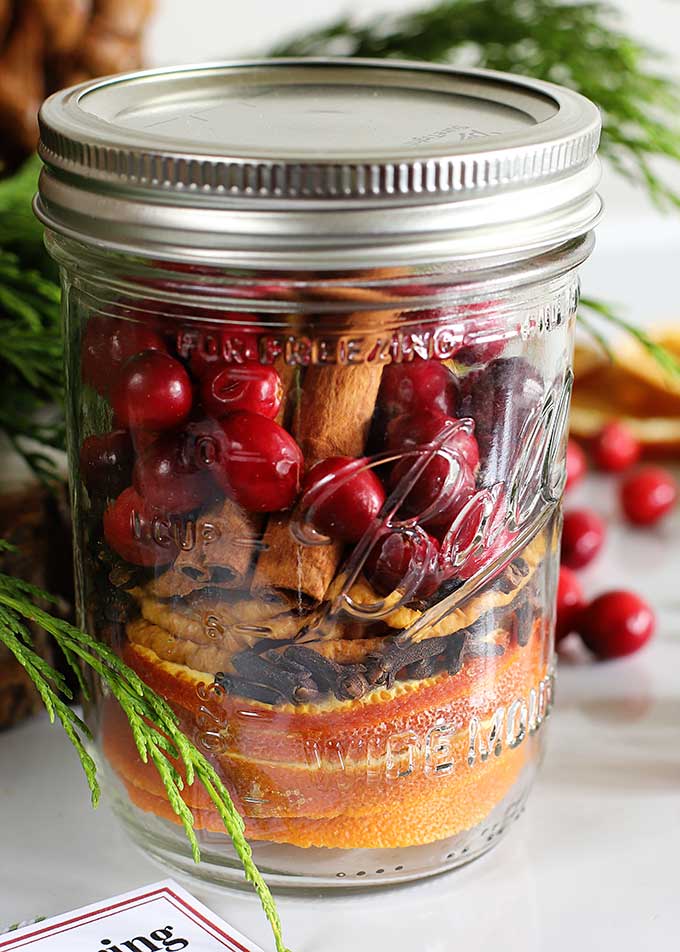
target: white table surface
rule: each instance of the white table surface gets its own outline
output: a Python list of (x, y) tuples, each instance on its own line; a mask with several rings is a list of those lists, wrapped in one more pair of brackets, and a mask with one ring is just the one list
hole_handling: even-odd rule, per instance
[[(661, 529), (651, 533), (626, 530), (614, 516), (605, 553), (582, 577), (589, 592), (631, 585), (648, 596), (659, 612), (659, 631), (652, 645), (631, 659), (603, 664), (560, 663), (556, 709), (549, 723), (550, 749), (526, 814), (495, 850), (461, 870), (412, 885), (370, 893), (278, 900), (288, 943), (295, 952), (416, 952), (448, 952), (458, 947), (468, 952), (563, 952), (671, 950), (680, 944), (680, 543), (680, 512)], [(65, 911), (165, 877), (168, 873), (144, 857), (125, 839), (105, 801), (95, 813), (89, 807), (87, 790), (73, 754), (60, 731), (41, 717), (0, 736), (0, 923)], [(209, 891), (196, 886), (191, 891), (269, 952), (273, 945), (256, 899), (249, 894)], [(569, 499), (569, 505), (592, 501), (607, 516), (616, 510), (612, 481), (593, 480)]]

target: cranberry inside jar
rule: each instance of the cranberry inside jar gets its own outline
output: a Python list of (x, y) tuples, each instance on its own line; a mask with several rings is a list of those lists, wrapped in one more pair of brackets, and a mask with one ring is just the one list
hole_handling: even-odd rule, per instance
[[(57, 95), (43, 109), (45, 171), (37, 207), (64, 278), (75, 535), (81, 585), (79, 619), (172, 707), (181, 728), (216, 770), (241, 817), (256, 860), (265, 862), (272, 885), (335, 887), (400, 882), (457, 866), (485, 852), (521, 812), (539, 762), (554, 688), (553, 648), (572, 347), (580, 265), (589, 254), (596, 217), (598, 111), (572, 92), (511, 76), (486, 77), (423, 64), (263, 63), (153, 74), (123, 77), (108, 88), (94, 81), (84, 97)], [(181, 824), (154, 765), (141, 762), (126, 716), (113, 698), (100, 693), (95, 728), (119, 815), (134, 837), (170, 866), (186, 870)], [(209, 880), (228, 885), (240, 880), (240, 864), (214, 803), (187, 783), (180, 795), (192, 812)]]

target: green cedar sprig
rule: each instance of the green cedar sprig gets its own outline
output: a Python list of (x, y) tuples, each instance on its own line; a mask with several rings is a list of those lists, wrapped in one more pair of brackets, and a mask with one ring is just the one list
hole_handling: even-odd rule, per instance
[[(223, 782), (212, 766), (180, 729), (177, 717), (167, 703), (158, 695), (108, 647), (79, 629), (39, 608), (36, 601), (55, 602), (49, 595), (29, 583), (0, 573), (0, 640), (23, 667), (35, 685), (52, 722), (58, 719), (80, 758), (91, 792), (93, 806), (97, 805), (100, 795), (96, 764), (86, 748), (85, 739), (91, 739), (89, 728), (67, 703), (72, 697), (64, 677), (35, 652), (27, 622), (34, 622), (52, 636), (63, 652), (87, 696), (81, 673), (81, 664), (96, 673), (119, 704), (128, 719), (140, 758), (145, 763), (151, 761), (163, 782), (170, 804), (183, 825), (195, 862), (200, 862), (200, 850), (194, 829), (193, 816), (180, 794), (185, 784), (201, 783), (217, 810), (243, 866), (246, 878), (253, 885), (272, 928), (278, 952), (287, 952), (282, 936), (281, 925), (273, 898), (252, 857), (252, 852), (244, 834), (244, 822), (234, 805)], [(184, 768), (184, 779), (166, 755), (179, 759)], [(0, 539), (0, 551), (12, 550), (10, 546)]]
[(680, 377), (680, 362), (677, 357), (666, 348), (656, 342), (643, 330), (620, 316), (612, 306), (604, 302), (592, 298), (582, 297), (580, 302), (579, 319), (581, 324), (600, 346), (611, 360), (616, 359), (607, 342), (595, 324), (583, 314), (583, 309), (615, 326), (634, 338), (648, 353), (656, 362), (663, 371), (672, 376)]
[(46, 482), (55, 477), (54, 460), (39, 447), (64, 448), (64, 427), (61, 409), (63, 381), (63, 353), (60, 316), (60, 289), (56, 279), (56, 268), (45, 252), (42, 237), (42, 227), (33, 214), (30, 203), (36, 190), (40, 162), (35, 156), (11, 177), (0, 181), (0, 326), (2, 337), (0, 352), (0, 428), (39, 478)]
[(339, 55), (415, 59), (500, 70), (523, 74), (574, 88), (600, 106), (603, 117), (601, 153), (622, 176), (644, 186), (654, 203), (680, 207), (680, 195), (656, 173), (651, 163), (658, 157), (680, 161), (680, 91), (676, 83), (657, 68), (665, 61), (663, 55), (637, 41), (621, 29), (621, 13), (607, 1), (574, 2), (570, 0), (443, 0), (425, 9), (366, 22), (344, 17), (321, 28), (300, 34), (277, 46), (271, 53), (278, 56)]

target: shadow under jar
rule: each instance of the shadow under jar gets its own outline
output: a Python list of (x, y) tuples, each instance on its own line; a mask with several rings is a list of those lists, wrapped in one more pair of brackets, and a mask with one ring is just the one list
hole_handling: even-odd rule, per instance
[[(182, 727), (222, 776), (244, 820), (256, 860), (275, 886), (335, 886), (396, 882), (455, 867), (489, 849), (521, 811), (536, 768), (552, 697), (554, 608), (578, 267), (590, 252), (597, 216), (599, 114), (591, 103), (560, 87), (509, 76), (403, 63), (331, 60), (239, 63), (123, 76), (79, 86), (49, 99), (41, 111), (43, 172), (36, 207), (62, 274), (67, 347), (68, 415), (80, 619), (174, 707)], [(124, 715), (102, 692), (92, 718), (119, 814), (137, 842), (170, 865), (217, 883), (239, 883), (243, 876), (214, 806), (198, 787), (186, 787), (205, 861), (195, 869), (157, 772), (140, 762)]]

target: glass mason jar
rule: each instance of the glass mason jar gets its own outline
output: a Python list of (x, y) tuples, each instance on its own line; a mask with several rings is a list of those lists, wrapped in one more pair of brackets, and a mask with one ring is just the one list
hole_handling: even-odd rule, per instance
[[(538, 763), (553, 692), (553, 626), (578, 267), (591, 250), (591, 229), (598, 217), (598, 110), (576, 94), (547, 84), (501, 75), (402, 63), (331, 60), (257, 62), (144, 73), (90, 83), (50, 98), (41, 114), (44, 169), (36, 206), (62, 274), (67, 348), (68, 416), (80, 623), (114, 649), (177, 713), (181, 726), (222, 776), (245, 823), (256, 860), (274, 885), (354, 886), (401, 881), (455, 867), (489, 849), (522, 811)], [(177, 869), (195, 869), (155, 768), (141, 764), (125, 717), (103, 690), (92, 715), (118, 813), (136, 841)], [(216, 809), (198, 787), (185, 788), (205, 857), (195, 875), (226, 884), (242, 875)]]

